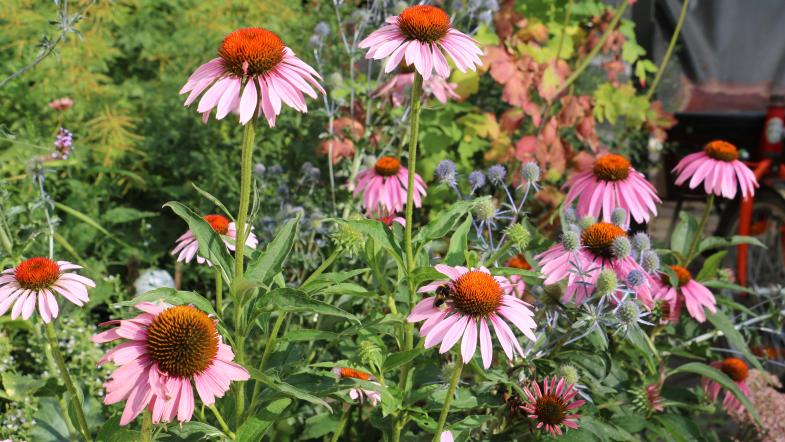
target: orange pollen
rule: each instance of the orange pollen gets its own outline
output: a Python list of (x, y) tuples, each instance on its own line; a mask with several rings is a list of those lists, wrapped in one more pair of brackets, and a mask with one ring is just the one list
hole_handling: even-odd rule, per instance
[(227, 35), (221, 45), (218, 52), (223, 61), (224, 68), (238, 77), (262, 75), (275, 67), (283, 60), (285, 46), (281, 39), (273, 32), (260, 28), (240, 28)]
[(743, 381), (747, 379), (749, 368), (745, 362), (738, 358), (731, 357), (724, 360), (721, 365), (721, 371), (734, 381), (738, 383)]
[(535, 406), (535, 412), (537, 416), (537, 420), (543, 424), (555, 426), (563, 423), (567, 414), (566, 406), (562, 400), (556, 396), (551, 394), (546, 394), (537, 400)]
[(691, 272), (684, 267), (676, 265), (672, 265), (671, 268), (676, 275), (678, 280), (679, 286), (683, 286), (688, 283), (692, 278)]
[(529, 264), (521, 253), (517, 255), (512, 257), (506, 262), (507, 267), (529, 270), (533, 267)]
[(393, 157), (387, 156), (383, 156), (378, 159), (374, 166), (376, 174), (386, 177), (393, 176), (397, 174), (401, 168), (401, 164), (399, 160)]
[(406, 8), (399, 16), (398, 21), (399, 27), (403, 34), (410, 39), (415, 39), (427, 43), (432, 43), (440, 40), (446, 36), (449, 30), (451, 25), (449, 16), (439, 7), (427, 5), (417, 5)]
[(340, 368), (339, 376), (342, 378), (351, 378), (363, 380), (369, 380), (371, 376), (367, 373), (350, 368), (345, 368)]
[(731, 162), (737, 160), (739, 157), (738, 149), (733, 144), (723, 141), (717, 140), (709, 143), (705, 146), (704, 151), (708, 156), (716, 160)]
[(229, 220), (225, 216), (218, 214), (212, 214), (202, 217), (206, 222), (210, 224), (214, 231), (221, 235), (226, 235), (228, 232), (229, 224)]
[(619, 237), (626, 236), (626, 232), (620, 227), (612, 223), (598, 222), (584, 229), (581, 234), (581, 243), (595, 255), (604, 258), (613, 258), (613, 253), (612, 246), (615, 239)]
[(626, 179), (629, 175), (631, 166), (630, 162), (623, 156), (614, 154), (607, 154), (595, 160), (593, 171), (594, 176), (605, 181), (618, 181)]
[(495, 311), (501, 304), (503, 296), (503, 292), (502, 288), (492, 275), (476, 270), (472, 270), (459, 277), (453, 284), (450, 297), (453, 301), (455, 307), (462, 313), (475, 317), (484, 317)]
[(60, 269), (58, 264), (54, 261), (45, 257), (33, 257), (19, 264), (15, 270), (14, 276), (21, 288), (29, 290), (37, 290), (50, 287), (60, 278)]
[(204, 371), (211, 365), (217, 355), (219, 339), (214, 321), (205, 313), (192, 306), (175, 306), (164, 311), (154, 318), (147, 331), (147, 356), (157, 363), (159, 369), (170, 376), (181, 377), (191, 377)]

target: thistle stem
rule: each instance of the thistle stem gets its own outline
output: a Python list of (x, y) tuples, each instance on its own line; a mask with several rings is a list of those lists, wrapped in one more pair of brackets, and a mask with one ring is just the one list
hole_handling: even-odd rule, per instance
[(439, 442), (440, 436), (444, 429), (447, 417), (449, 413), (450, 406), (453, 399), (456, 388), (461, 376), (462, 371), (464, 364), (461, 356), (458, 356), (455, 360), (455, 365), (448, 389), (437, 425), (437, 428), (434, 437), (434, 442)]
[(89, 428), (85, 417), (82, 405), (77, 394), (76, 388), (72, 380), (66, 367), (64, 359), (60, 350), (53, 322), (46, 323), (46, 332), (50, 345), (52, 354), (60, 372), (65, 385), (72, 402), (77, 419), (78, 428), (87, 441), (92, 441)]

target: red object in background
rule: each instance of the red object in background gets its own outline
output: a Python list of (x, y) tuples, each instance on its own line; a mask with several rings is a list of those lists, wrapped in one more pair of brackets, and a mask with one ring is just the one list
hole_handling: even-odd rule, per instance
[(782, 154), (784, 145), (783, 133), (785, 125), (785, 96), (779, 95), (775, 95), (771, 97), (765, 121), (764, 128), (761, 135), (760, 148), (760, 152), (764, 157), (768, 157), (772, 156), (777, 157)]

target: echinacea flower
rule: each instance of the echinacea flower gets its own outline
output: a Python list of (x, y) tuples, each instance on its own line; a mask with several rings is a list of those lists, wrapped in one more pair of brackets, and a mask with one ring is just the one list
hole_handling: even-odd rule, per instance
[[(521, 253), (510, 258), (505, 264), (507, 267), (525, 270), (531, 270), (531, 266)], [(525, 290), (525, 282), (520, 275), (511, 275), (509, 279), (512, 285), (514, 294), (521, 299), (524, 296)]]
[[(414, 72), (403, 72), (395, 75), (388, 81), (377, 88), (372, 94), (373, 98), (389, 97), (393, 106), (398, 107), (402, 106), (408, 95), (407, 91), (413, 83), (414, 79)], [(440, 103), (446, 104), (449, 99), (455, 100), (461, 97), (455, 93), (458, 84), (449, 82), (444, 78), (438, 75), (434, 75), (423, 82), (423, 92), (425, 96), (432, 96), (437, 99)]]
[[(208, 267), (213, 264), (207, 259), (197, 254), (199, 247), (197, 239), (190, 229), (176, 240), (176, 247), (172, 250), (171, 255), (177, 255), (177, 261), (188, 263), (195, 257), (199, 264), (207, 263)], [(215, 232), (224, 237), (224, 242), (227, 248), (231, 251), (235, 251), (235, 244), (232, 242), (236, 240), (237, 234), (236, 225), (223, 215), (217, 214), (203, 216), (203, 219), (208, 222)], [(258, 240), (253, 231), (252, 226), (245, 243), (247, 247), (254, 248), (258, 245)], [(227, 238), (232, 240), (231, 242)]]
[(717, 309), (715, 297), (710, 290), (692, 278), (691, 272), (682, 266), (674, 265), (670, 267), (677, 276), (677, 286), (672, 285), (667, 275), (661, 275), (659, 283), (655, 281), (654, 294), (654, 299), (659, 300), (663, 300), (669, 304), (670, 315), (669, 319), (674, 322), (678, 319), (682, 301), (687, 308), (691, 317), (700, 322), (704, 322), (706, 318), (704, 309), (708, 309), (711, 313), (715, 313)]
[(392, 16), (386, 19), (386, 24), (359, 43), (359, 48), (369, 48), (365, 58), (380, 60), (389, 57), (385, 67), (385, 72), (390, 73), (403, 61), (417, 70), (425, 80), (429, 79), (434, 71), (441, 77), (446, 78), (450, 76), (450, 67), (443, 53), (447, 53), (460, 71), (474, 70), (483, 63), (479, 57), (483, 53), (475, 40), (463, 33), (452, 28), (450, 18), (441, 8), (429, 5), (415, 5), (407, 8), (398, 16)]
[[(398, 159), (388, 156), (383, 156), (378, 159), (373, 167), (362, 171), (357, 174), (354, 196), (363, 193), (363, 206), (370, 214), (377, 211), (398, 212), (403, 210), (406, 204), (409, 174), (408, 169), (402, 166)], [(426, 192), (427, 186), (419, 175), (415, 174), (414, 180), (415, 186), (413, 193), (414, 207), (420, 207)]]
[(643, 174), (634, 169), (626, 158), (620, 155), (612, 154), (606, 154), (596, 159), (591, 169), (572, 176), (564, 186), (569, 189), (564, 204), (568, 207), (574, 200), (578, 199), (577, 208), (578, 214), (582, 216), (593, 216), (606, 222), (611, 222), (612, 211), (616, 208), (624, 208), (628, 214), (625, 224), (629, 224), (630, 215), (638, 224), (648, 222), (652, 215), (657, 215), (656, 204), (661, 202), (657, 195), (656, 191)]
[(54, 261), (45, 257), (34, 257), (24, 261), (14, 268), (4, 270), (0, 276), (0, 315), (4, 314), (13, 305), (11, 312), (11, 318), (16, 319), (21, 316), (25, 320), (31, 318), (37, 302), (39, 313), (44, 322), (48, 323), (59, 315), (59, 307), (55, 294), (60, 295), (72, 303), (80, 307), (85, 305), (88, 301), (87, 287), (95, 288), (94, 281), (70, 271), (83, 268), (81, 266), (65, 261)]
[(738, 149), (733, 144), (723, 141), (712, 141), (706, 145), (704, 150), (685, 156), (672, 171), (678, 174), (675, 183), (680, 186), (689, 179), (689, 188), (694, 190), (702, 181), (706, 193), (724, 197), (730, 199), (734, 199), (739, 187), (743, 198), (754, 196), (754, 189), (759, 186), (753, 173), (745, 164), (738, 160), (739, 156)]
[(58, 111), (64, 111), (69, 109), (73, 106), (74, 102), (71, 98), (67, 97), (62, 97), (52, 101), (48, 104), (51, 109)]
[(562, 435), (562, 426), (572, 429), (578, 429), (577, 421), (581, 416), (573, 411), (583, 405), (586, 400), (575, 400), (577, 392), (573, 385), (567, 383), (564, 378), (555, 376), (550, 379), (546, 376), (542, 383), (542, 389), (537, 382), (532, 382), (529, 387), (524, 388), (525, 395), (517, 406), (524, 412), (528, 414), (529, 418), (537, 422), (536, 428), (542, 428), (552, 435)]
[(398, 217), (396, 213), (381, 209), (377, 211), (368, 215), (373, 219), (381, 222), (388, 227), (392, 227), (393, 223), (397, 223), (401, 226), (405, 228), (406, 222), (405, 218), (399, 216)]
[(484, 267), (477, 268), (455, 267), (439, 264), (434, 268), (450, 280), (433, 282), (420, 288), (419, 293), (435, 292), (446, 288), (449, 293), (441, 306), (434, 302), (438, 297), (429, 297), (422, 300), (413, 308), (407, 319), (411, 323), (425, 320), (420, 330), (420, 335), (425, 337), (425, 347), (430, 348), (441, 343), (439, 353), (448, 352), (462, 337), (461, 352), (464, 362), (468, 363), (473, 357), (477, 347), (478, 335), (483, 365), (486, 369), (491, 365), (493, 348), (488, 322), (492, 324), (498, 339), (508, 359), (512, 360), (516, 352), (523, 357), (523, 351), (516, 337), (504, 319), (511, 322), (530, 340), (535, 341), (534, 331), (536, 328), (531, 305), (513, 296), (511, 282), (505, 277), (491, 275), (489, 270)]
[[(369, 381), (373, 383), (378, 384), (373, 376), (367, 373), (354, 369), (343, 367), (337, 367), (332, 370), (338, 379), (347, 378), (357, 379), (365, 381)], [(349, 394), (350, 398), (361, 403), (362, 404), (366, 398), (370, 402), (372, 406), (376, 406), (381, 401), (381, 394), (377, 391), (362, 389), (350, 389)]]
[(222, 119), (231, 112), (239, 115), (239, 122), (244, 125), (254, 117), (263, 115), (268, 121), (269, 126), (273, 127), (283, 103), (300, 112), (307, 112), (304, 94), (317, 99), (314, 88), (323, 94), (324, 90), (318, 82), (321, 77), (313, 68), (298, 58), (274, 32), (260, 28), (241, 28), (232, 32), (225, 37), (218, 51), (219, 56), (200, 66), (190, 77), (179, 93), (189, 93), (184, 105), (189, 106), (204, 92), (196, 110), (203, 115), (203, 121), (207, 121), (212, 110), (216, 109), (215, 119)]
[(539, 261), (542, 273), (546, 276), (544, 284), (549, 286), (567, 278), (567, 287), (562, 299), (564, 303), (573, 302), (580, 304), (591, 295), (603, 270), (608, 269), (612, 270), (619, 281), (626, 281), (629, 272), (638, 271), (643, 275), (643, 280), (637, 287), (630, 287), (630, 291), (636, 294), (637, 299), (647, 308), (651, 308), (651, 289), (654, 279), (632, 258), (626, 231), (622, 226), (604, 222), (598, 222), (584, 228), (580, 233), (570, 231), (565, 233), (564, 239), (572, 239), (555, 245), (534, 258)]
[(195, 405), (192, 381), (203, 403), (208, 406), (214, 404), (216, 397), (222, 397), (229, 388), (231, 381), (244, 381), (249, 379), (249, 374), (245, 368), (233, 362), (234, 354), (231, 348), (223, 342), (216, 328), (216, 321), (205, 313), (193, 306), (172, 306), (141, 302), (135, 307), (144, 313), (127, 320), (115, 320), (102, 324), (117, 326), (92, 337), (93, 343), (103, 343), (124, 339), (126, 340), (113, 348), (99, 361), (99, 366), (111, 361), (118, 366), (104, 386), (106, 392), (104, 403), (108, 405), (126, 400), (119, 425), (127, 425), (146, 408), (150, 410), (153, 423), (178, 421), (182, 423), (191, 420)]
[[(721, 361), (711, 362), (711, 366), (727, 375), (739, 388), (745, 396), (749, 396), (750, 392), (749, 388), (745, 382), (748, 376), (749, 370), (747, 365), (742, 359), (731, 357)], [(708, 378), (702, 378), (701, 383), (708, 398), (712, 401), (716, 401), (722, 388), (720, 384)], [(726, 391), (723, 400), (723, 407), (729, 412), (734, 412), (739, 413), (744, 410), (744, 406), (730, 391)]]

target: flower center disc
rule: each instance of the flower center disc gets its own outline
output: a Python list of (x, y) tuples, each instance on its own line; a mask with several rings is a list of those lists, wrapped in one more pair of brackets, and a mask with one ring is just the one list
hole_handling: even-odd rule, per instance
[(676, 265), (672, 265), (671, 268), (677, 277), (678, 281), (680, 287), (686, 285), (692, 278), (691, 272), (684, 267)]
[(211, 215), (207, 215), (203, 217), (206, 222), (210, 224), (214, 231), (221, 235), (225, 235), (228, 233), (229, 221), (225, 216), (217, 214), (213, 214)]
[(721, 371), (724, 373), (735, 382), (741, 382), (747, 379), (749, 369), (746, 363), (740, 359), (736, 358), (726, 358), (722, 363), (721, 367)]
[(535, 409), (538, 421), (542, 422), (543, 424), (555, 426), (560, 424), (564, 421), (566, 414), (566, 406), (560, 399), (555, 396), (547, 393), (537, 400)]
[(350, 368), (342, 367), (344, 368), (340, 368), (339, 375), (342, 378), (351, 378), (363, 380), (370, 380), (370, 374), (361, 371)]
[(385, 156), (380, 158), (379, 158), (375, 164), (375, 172), (379, 175), (387, 177), (396, 175), (399, 171), (401, 166), (400, 161), (393, 157)]
[(218, 52), (224, 63), (225, 69), (237, 76), (255, 76), (263, 74), (271, 70), (283, 60), (285, 46), (281, 39), (273, 32), (260, 28), (241, 28), (227, 35), (221, 45)]
[(461, 312), (474, 317), (483, 317), (495, 311), (501, 304), (503, 293), (502, 288), (492, 275), (479, 271), (471, 271), (462, 275), (454, 282), (450, 296), (454, 303), (457, 309)]
[(593, 174), (599, 179), (606, 181), (617, 181), (626, 179), (629, 175), (631, 164), (624, 156), (613, 154), (607, 154), (597, 159), (594, 164), (593, 169)]
[(592, 225), (583, 230), (581, 234), (581, 243), (595, 255), (604, 258), (610, 258), (614, 257), (612, 248), (613, 242), (616, 238), (626, 236), (625, 232), (621, 227), (610, 223), (600, 222)]
[(43, 257), (33, 257), (21, 263), (16, 267), (14, 277), (22, 288), (30, 290), (37, 290), (50, 287), (57, 281), (60, 275), (60, 269), (58, 264), (53, 260)]
[(428, 43), (439, 41), (447, 35), (451, 25), (449, 16), (440, 8), (428, 5), (417, 5), (406, 8), (399, 16), (398, 21), (399, 28), (406, 37)]
[(739, 157), (738, 149), (732, 144), (724, 141), (712, 141), (705, 146), (704, 151), (708, 156), (716, 160), (731, 162), (737, 160)]
[(172, 376), (181, 377), (189, 377), (202, 372), (213, 362), (218, 350), (218, 336), (214, 322), (203, 312), (192, 306), (174, 306), (158, 314), (148, 328), (147, 354), (153, 361), (157, 362), (160, 370)]
[(531, 270), (531, 265), (527, 262), (525, 258), (522, 254), (517, 254), (519, 255), (514, 256), (508, 260), (506, 264), (508, 267), (521, 269), (526, 270)]

